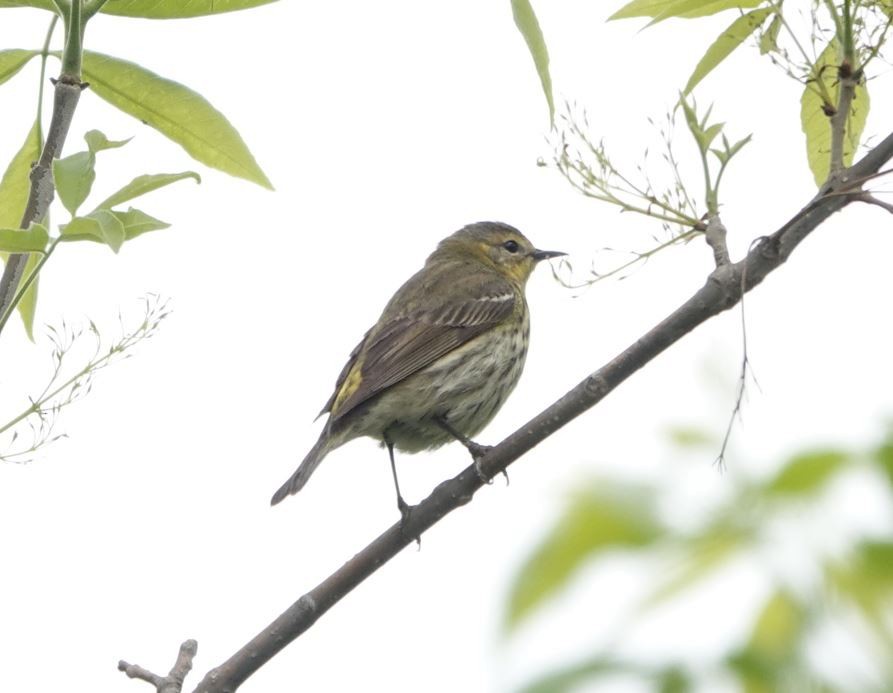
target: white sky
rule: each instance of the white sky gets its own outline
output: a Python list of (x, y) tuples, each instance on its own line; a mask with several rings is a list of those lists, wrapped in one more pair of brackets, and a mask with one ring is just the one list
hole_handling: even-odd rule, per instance
[[(65, 412), (59, 429), (70, 434), (27, 465), (0, 465), (0, 554), (6, 577), (0, 596), (0, 668), (6, 689), (24, 692), (90, 687), (99, 691), (149, 690), (114, 670), (119, 657), (165, 671), (183, 638), (199, 639), (198, 676), (217, 664), (397, 518), (386, 454), (369, 441), (355, 442), (331, 455), (302, 494), (271, 510), (267, 501), (319, 434), (313, 421), (348, 353), (398, 285), (418, 268), (439, 239), (472, 220), (497, 219), (517, 225), (540, 247), (565, 250), (584, 268), (602, 247), (646, 248), (650, 223), (585, 200), (536, 159), (548, 156), (546, 107), (527, 51), (513, 24), (508, 2), (385, 2), (281, 3), (251, 11), (198, 20), (161, 22), (100, 17), (88, 27), (87, 47), (136, 61), (201, 92), (238, 127), (277, 190), (274, 194), (200, 167), (164, 138), (85, 92), (65, 151), (78, 151), (85, 131), (97, 127), (114, 139), (136, 136), (128, 147), (101, 155), (96, 188), (100, 196), (140, 173), (198, 169), (204, 184), (180, 183), (135, 205), (175, 225), (125, 246), (119, 257), (95, 245), (62, 247), (42, 279), (39, 323), (94, 320), (113, 336), (118, 311), (137, 320), (139, 297), (152, 290), (170, 298), (174, 312), (158, 337), (100, 376), (89, 398)], [(672, 424), (703, 425), (721, 434), (733, 403), (740, 353), (740, 314), (713, 320), (513, 467), (509, 489), (499, 480), (359, 588), (243, 687), (245, 691), (302, 690), (505, 691), (544, 667), (593, 648), (635, 577), (621, 571), (589, 591), (581, 580), (573, 610), (545, 615), (514, 644), (500, 644), (496, 629), (513, 572), (582, 478), (610, 475), (680, 486), (696, 509), (721, 493), (729, 478), (716, 474), (710, 454), (683, 464), (668, 454), (663, 431)], [(814, 443), (869, 443), (891, 411), (890, 220), (879, 209), (850, 209), (832, 219), (747, 300), (749, 352), (763, 391), (751, 390), (729, 464), (749, 474), (767, 472), (786, 453)], [(646, 118), (661, 119), (708, 42), (732, 19), (668, 23), (642, 32), (639, 23), (603, 23), (621, 2), (535, 2), (550, 49), (557, 96), (587, 106), (597, 135), (631, 165), (654, 135)], [(495, 443), (630, 343), (702, 284), (712, 257), (698, 242), (669, 253), (623, 282), (605, 282), (576, 298), (541, 268), (530, 284), (532, 346), (522, 384), (480, 440)], [(724, 217), (734, 255), (790, 217), (814, 192), (799, 128), (799, 88), (747, 50), (705, 81), (699, 97), (724, 121), (733, 140), (752, 131), (755, 139), (726, 177)], [(732, 605), (758, 595), (771, 567), (752, 565), (712, 594), (683, 646), (713, 651), (747, 625)], [(47, 341), (29, 345), (16, 323), (0, 342), (0, 420), (41, 387), (49, 362)], [(0, 88), (0, 160), (5, 164), (28, 130), (37, 80), (37, 63)], [(468, 463), (463, 449), (452, 447), (398, 461), (406, 497), (415, 501)], [(0, 15), (0, 47), (40, 47), (48, 14), (4, 9)], [(885, 78), (873, 83), (868, 132), (884, 134), (893, 108)], [(653, 651), (665, 651), (673, 625), (642, 635)], [(689, 146), (680, 130), (678, 152)]]

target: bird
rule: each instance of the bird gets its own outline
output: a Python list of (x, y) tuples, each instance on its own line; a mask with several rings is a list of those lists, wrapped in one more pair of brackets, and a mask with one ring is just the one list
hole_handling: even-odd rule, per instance
[(480, 475), (477, 461), (488, 448), (472, 441), (494, 417), (516, 385), (522, 373), (529, 341), (529, 314), (525, 294), (526, 283), (537, 263), (566, 253), (536, 249), (518, 229), (501, 222), (486, 221), (468, 224), (439, 243), (422, 268), (397, 290), (374, 325), (352, 351), (320, 416), (329, 414), (319, 438), (290, 478), (272, 495), (271, 506), (300, 491), (326, 456), (332, 451), (355, 438), (371, 436), (388, 449), (398, 508), (405, 520), (410, 508), (400, 493), (393, 450), (409, 453), (435, 449), (456, 439), (470, 451)]

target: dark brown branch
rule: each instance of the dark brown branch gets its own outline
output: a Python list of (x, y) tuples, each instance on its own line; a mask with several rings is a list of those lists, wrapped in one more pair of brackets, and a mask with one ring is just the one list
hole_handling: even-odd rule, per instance
[(123, 672), (130, 678), (140, 679), (156, 687), (156, 693), (181, 693), (185, 678), (192, 669), (192, 663), (197, 651), (197, 642), (191, 639), (182, 643), (175, 663), (168, 675), (164, 677), (157, 675), (138, 665), (130, 664), (122, 660), (118, 664), (118, 669)]
[(858, 163), (835, 177), (785, 225), (772, 234), (755, 241), (745, 258), (739, 262), (720, 265), (711, 274), (704, 285), (675, 311), (607, 364), (589, 376), (557, 401), (490, 450), (478, 462), (483, 475), (472, 464), (455, 477), (438, 485), (430, 495), (412, 509), (404, 524), (396, 523), (316, 587), (303, 596), (227, 661), (209, 672), (195, 689), (195, 693), (234, 693), (243, 682), (287, 645), (312, 626), (324, 613), (425, 531), (452, 511), (467, 503), (484, 484), (481, 477), (491, 478), (566, 424), (601, 401), (621, 383), (674, 343), (710, 318), (736, 305), (745, 293), (761, 283), (766, 276), (785, 262), (799, 243), (830, 216), (861, 195), (861, 183), (893, 157), (893, 136), (892, 132)]
[[(54, 197), (54, 187), (52, 175), (52, 161), (60, 155), (82, 90), (86, 86), (78, 81), (67, 78), (63, 75), (55, 83), (53, 113), (46, 140), (39, 160), (32, 167), (30, 175), (31, 184), (28, 201), (19, 228), (26, 229), (33, 223), (39, 223), (45, 218), (50, 205)], [(4, 318), (10, 309), (23, 276), (28, 254), (11, 254), (7, 261), (0, 282), (0, 333), (5, 323)]]

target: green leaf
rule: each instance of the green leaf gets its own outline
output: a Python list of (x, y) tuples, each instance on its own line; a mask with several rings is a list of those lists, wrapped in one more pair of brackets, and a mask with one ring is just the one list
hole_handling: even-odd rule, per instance
[(814, 686), (794, 682), (792, 676), (799, 678), (809, 675), (795, 664), (806, 633), (806, 609), (785, 590), (778, 589), (765, 603), (757, 619), (748, 641), (742, 649), (730, 655), (726, 662), (729, 669), (737, 675), (742, 684), (742, 690), (755, 693), (782, 690), (815, 690)]
[(612, 20), (639, 17), (650, 17), (657, 22), (670, 17), (695, 18), (712, 15), (730, 9), (748, 9), (764, 4), (765, 0), (632, 0), (607, 19)]
[(694, 106), (688, 104), (684, 95), (681, 95), (679, 102), (682, 107), (685, 117), (686, 123), (701, 152), (706, 154), (712, 142), (722, 131), (724, 123), (718, 123), (708, 126), (706, 124), (712, 110), (712, 106), (708, 108), (703, 118), (699, 122)]
[(117, 254), (126, 239), (125, 235), (124, 224), (117, 218), (116, 214), (106, 209), (99, 209), (85, 216), (73, 218), (68, 224), (61, 226), (62, 239), (66, 241), (93, 240), (107, 244)]
[(619, 661), (611, 659), (605, 656), (596, 657), (567, 665), (562, 666), (558, 669), (545, 675), (520, 689), (519, 693), (569, 693), (580, 689), (581, 684), (596, 681), (602, 677), (626, 673), (632, 668), (634, 673), (640, 670), (635, 666), (631, 667)]
[(682, 448), (705, 447), (712, 447), (717, 445), (717, 441), (714, 435), (710, 432), (701, 428), (679, 426), (675, 426), (665, 431), (672, 445)]
[(856, 562), (864, 574), (871, 579), (883, 590), (893, 593), (893, 541), (875, 540), (865, 540), (858, 547), (858, 557)]
[(641, 602), (641, 609), (645, 611), (663, 604), (712, 575), (728, 561), (753, 538), (753, 531), (745, 527), (736, 527), (721, 523), (707, 529), (702, 535), (689, 538), (683, 537), (681, 542), (675, 547), (673, 563), (656, 578), (654, 590)]
[(30, 190), (30, 174), (32, 166), (40, 157), (41, 143), (39, 122), (35, 122), (27, 135), (23, 144), (13, 158), (0, 180), (0, 227), (13, 228), (20, 225), (26, 206)]
[(102, 9), (102, 13), (123, 16), (159, 19), (184, 18), (223, 13), (252, 8), (271, 3), (276, 0), (110, 0)]
[(753, 135), (748, 135), (743, 138), (730, 147), (726, 144), (729, 158), (730, 158), (736, 154), (745, 146), (751, 141)]
[(118, 253), (125, 240), (124, 226), (114, 213), (107, 210), (100, 209), (92, 212), (89, 216), (95, 219), (99, 224), (102, 237), (114, 252)]
[[(840, 87), (837, 71), (840, 61), (839, 42), (834, 38), (817, 58), (812, 80), (807, 84), (801, 99), (801, 126), (806, 138), (807, 159), (817, 185), (821, 186), (827, 180), (830, 170), (831, 130), (830, 119), (826, 112), (833, 112), (838, 102)], [(868, 91), (863, 79), (855, 88), (855, 94), (847, 120), (843, 159), (845, 167), (851, 164), (865, 126), (870, 104)], [(820, 79), (830, 99), (830, 103), (825, 102), (817, 85)]]
[(893, 488), (893, 435), (889, 435), (887, 439), (879, 445), (877, 449), (873, 451), (872, 458), (885, 476)]
[(704, 77), (716, 67), (750, 36), (765, 20), (767, 16), (775, 12), (774, 8), (769, 7), (754, 10), (737, 18), (710, 46), (695, 68), (684, 89), (683, 94), (687, 95)]
[(679, 104), (682, 106), (687, 126), (692, 134), (700, 145), (700, 139), (703, 134), (703, 130), (697, 118), (696, 112), (693, 107), (689, 105), (685, 98), (680, 98)]
[(100, 226), (96, 220), (87, 216), (82, 217), (74, 217), (71, 221), (66, 224), (60, 225), (61, 239), (66, 242), (88, 240), (100, 243), (105, 242), (102, 236)]
[(106, 209), (98, 209), (86, 216), (76, 217), (69, 223), (62, 226), (62, 239), (67, 242), (88, 241), (107, 244), (117, 252), (125, 240), (129, 240), (148, 232), (169, 228), (170, 224), (155, 218), (137, 209), (130, 208), (126, 211), (114, 211)]
[(704, 132), (702, 145), (705, 152), (715, 138), (722, 130), (724, 123), (716, 123), (706, 128)]
[[(36, 121), (27, 135), (23, 144), (13, 158), (0, 180), (0, 227), (13, 228), (20, 225), (30, 191), (30, 173), (32, 164), (39, 159), (42, 145), (40, 123)], [(33, 342), (33, 322), (36, 309), (37, 292), (39, 279), (35, 279), (19, 303), (17, 308), (28, 336)], [(34, 255), (29, 257), (22, 276), (27, 277), (39, 261), (39, 256)], [(5, 260), (6, 254), (0, 253)]]
[(197, 173), (190, 171), (177, 173), (163, 174), (149, 174), (139, 176), (123, 187), (99, 204), (96, 208), (110, 208), (181, 180), (191, 178), (200, 184), (201, 178)]
[(89, 151), (75, 153), (65, 158), (53, 160), (53, 177), (58, 195), (62, 203), (71, 215), (75, 216), (78, 208), (86, 199), (89, 194), (95, 179), (95, 155)]
[(91, 130), (83, 135), (88, 146), (89, 152), (96, 153), (103, 150), (122, 147), (129, 142), (132, 138), (128, 138), (124, 140), (116, 141), (110, 141), (100, 130)]
[(533, 59), (549, 109), (550, 124), (554, 124), (554, 105), (551, 78), (549, 68), (549, 55), (539, 23), (532, 6), (528, 0), (511, 0), (514, 22), (524, 38)]
[(83, 77), (96, 94), (121, 110), (151, 126), (184, 148), (194, 159), (211, 167), (271, 189), (271, 185), (238, 133), (225, 117), (200, 95), (183, 85), (160, 76), (136, 64), (106, 55), (85, 51), (83, 57)]
[(782, 16), (776, 13), (766, 30), (761, 35), (759, 44), (760, 54), (763, 55), (778, 51), (777, 39), (782, 25)]
[(684, 668), (671, 666), (658, 673), (656, 683), (656, 690), (660, 693), (687, 693), (695, 689), (694, 683), (689, 675)]
[(130, 208), (125, 212), (116, 211), (112, 214), (122, 223), (126, 240), (130, 240), (144, 233), (169, 228), (170, 224), (157, 219), (137, 209)]
[(47, 229), (39, 224), (31, 224), (27, 230), (16, 228), (0, 228), (0, 251), (11, 253), (39, 253), (45, 249), (49, 239)]
[(888, 651), (893, 651), (893, 633), (888, 618), (890, 598), (893, 593), (893, 542), (868, 540), (860, 543), (846, 560), (828, 563), (825, 567), (825, 576), (830, 589), (835, 596), (843, 596), (858, 609), (866, 623)]
[[(38, 294), (38, 289), (39, 275), (32, 280), (27, 290), (17, 305), (17, 309), (21, 318), (28, 338), (33, 342), (34, 338), (33, 327), (36, 314), (36, 306)], [(42, 258), (39, 254), (30, 254), (27, 258), (22, 275), (24, 282), (36, 269)]]
[(759, 653), (765, 657), (780, 662), (789, 659), (795, 652), (803, 631), (804, 621), (804, 608), (787, 591), (779, 589), (767, 600), (755, 624), (748, 642), (748, 649)]
[(51, 0), (0, 0), (0, 9), (7, 8), (30, 7), (47, 10), (55, 12), (56, 10)]
[(660, 533), (660, 528), (647, 509), (653, 506), (653, 499), (642, 490), (607, 488), (603, 482), (600, 489), (582, 493), (572, 499), (558, 523), (527, 560), (516, 577), (509, 596), (504, 626), (507, 631), (512, 631), (538, 607), (564, 587), (583, 564), (608, 550), (620, 547), (637, 547), (652, 543)]
[[(274, 2), (277, 0), (109, 0), (102, 8), (101, 13), (113, 15), (154, 19), (168, 19), (185, 18), (217, 14), (253, 8)], [(56, 11), (51, 0), (0, 0), (0, 9), (14, 7), (33, 7), (52, 11)]]
[(817, 492), (839, 471), (851, 461), (851, 457), (845, 452), (833, 450), (826, 450), (801, 454), (793, 457), (765, 487), (765, 491), (769, 494), (782, 495), (804, 495)]
[(0, 84), (8, 80), (21, 70), (30, 59), (39, 54), (39, 51), (33, 50), (13, 49), (7, 50), (0, 50)]

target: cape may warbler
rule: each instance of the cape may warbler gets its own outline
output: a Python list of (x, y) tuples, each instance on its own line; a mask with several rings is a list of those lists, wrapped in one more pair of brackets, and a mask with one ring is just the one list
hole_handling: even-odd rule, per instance
[(529, 315), (524, 293), (526, 282), (538, 261), (563, 255), (559, 252), (538, 250), (516, 229), (503, 223), (482, 222), (469, 225), (441, 241), (422, 268), (395, 293), (376, 323), (353, 350), (322, 413), (330, 414), (320, 437), (291, 478), (272, 496), (272, 505), (299, 491), (328, 453), (356, 437), (371, 436), (388, 446), (400, 510), (404, 515), (408, 508), (400, 495), (393, 458), (393, 447), (411, 453), (436, 448), (454, 439), (461, 440), (476, 458), (483, 448), (469, 440), (491, 421), (519, 380), (525, 360), (529, 336)]

